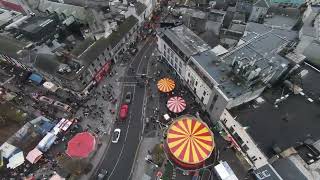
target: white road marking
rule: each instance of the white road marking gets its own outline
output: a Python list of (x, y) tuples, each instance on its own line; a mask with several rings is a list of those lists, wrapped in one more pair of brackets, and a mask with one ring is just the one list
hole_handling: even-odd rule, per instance
[[(148, 47), (147, 48), (144, 52), (143, 51), (142, 57), (139, 63), (137, 70), (137, 75), (139, 72), (139, 71), (142, 61), (146, 59), (145, 56), (145, 55), (152, 46), (152, 45)], [(140, 74), (141, 74), (141, 73), (140, 72)]]
[[(132, 58), (134, 59), (130, 62), (129, 66), (130, 66), (134, 63), (132, 62), (135, 62), (136, 58), (139, 54), (141, 50)], [(150, 39), (149, 39), (143, 44), (142, 49), (143, 49), (147, 43), (148, 43)]]
[[(129, 129), (131, 122), (131, 117), (132, 113), (130, 111), (129, 120), (126, 133), (124, 141), (119, 155), (115, 165), (114, 166), (114, 167), (109, 176), (108, 179), (109, 180), (112, 175), (114, 172), (120, 160), (121, 156), (123, 152), (127, 137), (129, 130)], [(136, 92), (135, 91), (135, 86), (133, 91), (133, 94)], [(134, 96), (135, 95), (133, 95), (133, 98), (134, 100)], [(124, 89), (124, 86), (123, 87)]]

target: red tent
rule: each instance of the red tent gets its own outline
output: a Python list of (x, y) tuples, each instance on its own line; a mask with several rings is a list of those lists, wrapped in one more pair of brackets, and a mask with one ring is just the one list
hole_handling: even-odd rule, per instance
[(70, 157), (77, 158), (84, 158), (88, 157), (91, 152), (95, 149), (95, 145), (96, 143), (95, 138), (91, 133), (87, 132), (81, 132), (83, 133), (79, 133), (72, 138), (68, 143), (67, 152), (66, 152)]

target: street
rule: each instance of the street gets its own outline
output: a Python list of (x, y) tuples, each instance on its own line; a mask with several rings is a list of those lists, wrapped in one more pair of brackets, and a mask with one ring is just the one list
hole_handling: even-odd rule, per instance
[(127, 117), (125, 121), (121, 121), (115, 122), (113, 129), (117, 128), (121, 128), (121, 134), (118, 144), (110, 143), (106, 154), (96, 171), (97, 173), (91, 178), (95, 180), (100, 169), (107, 169), (109, 173), (107, 177), (109, 180), (117, 179), (121, 180), (130, 178), (132, 174), (133, 166), (140, 140), (142, 135), (144, 115), (145, 101), (145, 86), (137, 86), (137, 82), (141, 77), (136, 75), (147, 73), (147, 68), (148, 62), (156, 45), (153, 39), (148, 39), (136, 56), (134, 56), (132, 60), (128, 66), (128, 69), (124, 77), (120, 78), (120, 80), (123, 84), (121, 98), (119, 102), (119, 107), (120, 107), (125, 97), (126, 93), (130, 91), (132, 94), (132, 101), (129, 105), (129, 112)]

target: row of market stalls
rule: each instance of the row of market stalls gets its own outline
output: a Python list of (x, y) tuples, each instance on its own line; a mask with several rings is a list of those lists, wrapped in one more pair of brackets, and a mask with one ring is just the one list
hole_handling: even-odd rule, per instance
[[(22, 150), (8, 142), (6, 142), (0, 146), (0, 150), (3, 158), (8, 160), (7, 168), (14, 169), (23, 164), (26, 158), (31, 164), (36, 163), (43, 155), (53, 144), (57, 138), (57, 134), (60, 132), (65, 131), (69, 128), (73, 121), (66, 119), (61, 119), (58, 124), (54, 125), (50, 120), (42, 116), (40, 116), (35, 119), (31, 121), (28, 125), (31, 124), (36, 132), (41, 135), (44, 136), (35, 148), (30, 151), (25, 158)], [(20, 138), (21, 142), (24, 138), (23, 136), (27, 136), (26, 132), (28, 132), (28, 127), (24, 126), (17, 132), (21, 139)]]
[[(46, 155), (48, 150), (55, 144), (57, 144), (58, 136), (63, 137), (68, 130), (72, 124), (76, 122), (76, 119), (68, 119), (62, 118), (58, 123), (54, 124), (49, 120), (41, 116), (30, 122), (27, 124), (32, 124), (32, 126), (40, 130), (36, 130), (43, 138), (39, 142), (32, 150), (28, 152), (26, 156), (24, 152), (18, 147), (10, 143), (10, 141), (6, 142), (0, 146), (0, 156), (6, 160), (6, 167), (10, 169), (14, 169), (25, 163), (25, 160), (32, 164), (35, 164)], [(81, 159), (88, 158), (96, 149), (96, 137), (89, 132), (82, 132), (78, 133), (74, 136), (68, 141), (66, 151), (65, 149), (65, 154), (72, 159)], [(57, 178), (59, 174), (55, 174), (51, 179)], [(18, 130), (22, 133), (29, 130), (23, 129), (25, 130)], [(21, 136), (21, 141), (23, 138)]]
[(179, 115), (177, 118), (171, 119), (168, 114), (165, 114), (164, 117), (167, 121), (168, 127), (166, 130), (165, 140), (163, 145), (166, 154), (171, 163), (183, 170), (190, 171), (200, 169), (206, 166), (206, 162), (211, 156), (213, 152), (215, 146), (213, 133), (207, 125), (207, 124), (200, 119), (190, 115), (186, 115), (179, 114), (185, 111), (187, 104), (184, 98), (180, 96), (174, 95), (174, 97), (172, 92), (176, 86), (174, 80), (168, 78), (164, 78), (159, 80), (157, 84), (158, 90), (162, 93), (167, 93), (168, 96), (167, 107), (168, 110)]

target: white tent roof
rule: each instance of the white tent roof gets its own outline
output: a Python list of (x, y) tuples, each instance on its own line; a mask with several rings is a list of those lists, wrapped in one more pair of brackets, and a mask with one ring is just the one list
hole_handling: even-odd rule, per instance
[(17, 149), (16, 147), (6, 142), (2, 144), (0, 148), (0, 149), (2, 152), (2, 156), (7, 159), (8, 158), (9, 158), (12, 153)]
[(53, 92), (54, 92), (58, 89), (56, 85), (52, 83), (47, 81), (48, 82), (44, 82), (43, 85), (44, 87), (52, 91)]
[(14, 155), (9, 159), (9, 163), (7, 164), (7, 168), (9, 168), (14, 169), (24, 163), (25, 159), (22, 151), (20, 151), (20, 152)]
[(60, 175), (55, 173), (49, 180), (64, 180), (66, 179), (60, 176)]
[(210, 50), (213, 52), (218, 56), (222, 55), (228, 52), (228, 50), (223, 47), (224, 46), (218, 45), (212, 49)]

